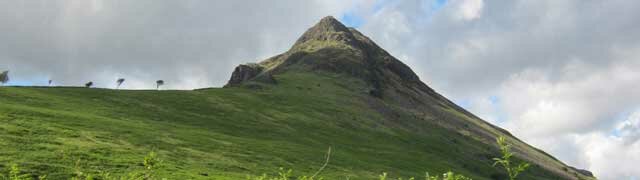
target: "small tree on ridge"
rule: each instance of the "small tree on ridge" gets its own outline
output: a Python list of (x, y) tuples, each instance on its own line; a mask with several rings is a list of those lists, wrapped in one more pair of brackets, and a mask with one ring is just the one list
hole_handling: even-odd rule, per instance
[(0, 73), (0, 83), (3, 85), (9, 81), (9, 74), (8, 76), (9, 71), (2, 71), (4, 72)]
[(117, 81), (117, 85), (116, 89), (120, 89), (119, 88), (123, 83), (125, 80), (124, 78), (119, 78)]
[(159, 87), (163, 85), (164, 85), (164, 81), (162, 80), (158, 80), (156, 81), (157, 87), (156, 89), (159, 90)]

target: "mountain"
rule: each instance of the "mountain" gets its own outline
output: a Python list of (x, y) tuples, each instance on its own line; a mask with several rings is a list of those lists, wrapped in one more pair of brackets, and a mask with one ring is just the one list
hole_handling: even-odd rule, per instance
[(326, 17), (303, 34), (288, 51), (258, 63), (237, 66), (225, 88), (211, 88), (187, 91), (122, 90), (64, 87), (0, 87), (0, 175), (6, 164), (17, 163), (26, 171), (35, 175), (47, 174), (50, 180), (68, 178), (76, 172), (92, 173), (107, 172), (117, 174), (141, 168), (140, 162), (149, 151), (156, 151), (163, 162), (157, 176), (172, 179), (243, 179), (249, 174), (273, 173), (280, 167), (294, 169), (294, 175), (313, 174), (324, 162), (327, 148), (332, 148), (329, 164), (320, 175), (328, 179), (373, 179), (383, 172), (388, 172), (393, 177), (423, 176), (425, 172), (442, 173), (451, 170), (476, 179), (504, 179), (505, 175), (500, 169), (491, 166), (493, 157), (500, 156), (494, 138), (504, 135), (513, 146), (516, 156), (531, 163), (532, 167), (523, 174), (521, 179), (594, 179), (588, 171), (578, 170), (527, 144), (500, 128), (489, 124), (448, 100), (423, 83), (411, 69), (355, 29), (346, 27), (332, 17)]
[[(319, 23), (309, 29), (300, 37), (289, 51), (266, 60), (258, 64), (241, 65), (236, 68), (227, 86), (236, 86), (251, 82), (268, 83), (277, 83), (275, 76), (292, 72), (326, 72), (346, 75), (362, 81), (365, 85), (360, 87), (353, 87), (358, 92), (368, 92), (369, 96), (362, 96), (368, 107), (374, 110), (385, 118), (389, 123), (385, 125), (401, 129), (418, 134), (430, 134), (429, 126), (419, 126), (419, 124), (428, 123), (440, 126), (453, 134), (460, 134), (471, 139), (491, 146), (497, 137), (504, 136), (509, 138), (520, 158), (534, 163), (547, 171), (568, 179), (585, 176), (591, 176), (588, 171), (580, 170), (567, 166), (553, 157), (527, 144), (513, 136), (507, 131), (484, 121), (450, 101), (423, 83), (411, 69), (354, 28), (348, 28), (331, 16), (321, 19)], [(243, 73), (247, 71), (254, 72), (249, 74)], [(573, 169), (568, 171), (562, 169)]]

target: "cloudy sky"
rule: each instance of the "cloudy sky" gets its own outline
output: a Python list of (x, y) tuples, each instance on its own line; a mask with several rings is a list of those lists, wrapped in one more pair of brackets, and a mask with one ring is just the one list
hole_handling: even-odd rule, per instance
[(515, 0), (509, 1), (475, 0), (359, 0), (355, 1), (333, 0), (290, 0), (268, 1), (239, 0), (229, 1), (183, 0), (179, 1), (159, 0), (0, 0), (0, 70), (11, 69), (11, 85), (45, 85), (50, 78), (57, 85), (80, 85), (93, 80), (98, 87), (114, 88), (116, 78), (126, 78), (123, 88), (135, 89), (154, 88), (156, 79), (164, 79), (168, 89), (189, 89), (224, 85), (236, 64), (257, 61), (287, 50), (303, 31), (325, 16), (333, 15), (349, 26), (355, 27), (413, 68), (427, 84), (464, 107), (493, 123), (506, 128), (517, 136), (574, 166), (591, 170), (601, 179), (640, 179), (640, 92), (640, 1), (626, 0)]

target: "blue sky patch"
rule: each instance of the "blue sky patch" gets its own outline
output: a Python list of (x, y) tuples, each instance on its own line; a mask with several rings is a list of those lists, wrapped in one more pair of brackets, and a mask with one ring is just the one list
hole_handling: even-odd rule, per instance
[(349, 11), (345, 13), (339, 18), (341, 22), (345, 24), (346, 26), (351, 27), (357, 28), (361, 26), (364, 22), (364, 19), (361, 17), (357, 15), (352, 11)]
[(388, 5), (389, 1), (390, 0), (378, 0), (374, 3), (373, 7), (373, 11), (374, 13), (378, 12)]
[(10, 81), (4, 85), (11, 86), (43, 86), (48, 84), (48, 78), (44, 77), (33, 78), (31, 79), (16, 78), (12, 78), (10, 73)]
[(440, 9), (441, 8), (445, 5), (446, 5), (447, 1), (448, 0), (434, 0), (432, 4), (431, 9), (435, 11)]
[(493, 95), (493, 96), (488, 97), (488, 99), (492, 104), (496, 104), (500, 102), (500, 100), (498, 96)]
[(471, 107), (471, 105), (472, 105), (470, 100), (468, 99), (464, 99), (460, 100), (454, 100), (454, 103), (463, 108), (467, 109)]

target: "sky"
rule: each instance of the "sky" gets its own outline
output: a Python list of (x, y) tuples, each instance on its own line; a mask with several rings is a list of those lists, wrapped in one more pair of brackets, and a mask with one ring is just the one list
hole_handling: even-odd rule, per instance
[(640, 1), (622, 0), (513, 0), (509, 1), (487, 0), (350, 0), (285, 0), (263, 1), (241, 0), (225, 1), (189, 0), (178, 1), (162, 0), (6, 0), (0, 2), (0, 70), (10, 70), (10, 85), (46, 85), (50, 78), (55, 85), (78, 86), (92, 80), (97, 87), (115, 88), (118, 77), (126, 79), (121, 89), (155, 89), (155, 80), (163, 79), (167, 89), (187, 89), (223, 86), (235, 66), (242, 63), (255, 62), (286, 51), (303, 32), (324, 16), (332, 15), (347, 25), (355, 27), (412, 68), (432, 88), (486, 120), (509, 130), (516, 136), (573, 166), (590, 170), (601, 179), (624, 179), (635, 180), (640, 178), (640, 104), (640, 25)]

